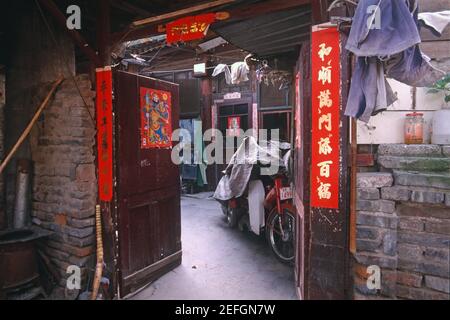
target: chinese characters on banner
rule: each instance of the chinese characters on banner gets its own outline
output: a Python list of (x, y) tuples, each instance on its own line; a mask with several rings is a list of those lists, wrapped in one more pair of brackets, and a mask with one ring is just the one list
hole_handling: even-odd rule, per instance
[(167, 43), (170, 44), (175, 42), (184, 41), (190, 41), (198, 39), (202, 39), (206, 34), (208, 30), (209, 25), (215, 21), (216, 13), (209, 13), (193, 16), (185, 17), (169, 23), (166, 25), (166, 29)]
[(102, 201), (111, 201), (113, 193), (113, 161), (112, 142), (113, 132), (112, 99), (112, 73), (110, 67), (96, 69), (96, 107), (97, 129), (98, 172), (98, 181), (99, 199)]
[(313, 29), (311, 42), (312, 46), (312, 119), (312, 148), (311, 171), (311, 207), (337, 209), (339, 205), (340, 146), (340, 36), (337, 28)]
[(170, 92), (153, 89), (150, 88), (140, 87), (141, 135), (141, 149), (162, 148), (168, 148), (172, 146), (171, 138), (172, 136), (171, 101), (171, 94)]

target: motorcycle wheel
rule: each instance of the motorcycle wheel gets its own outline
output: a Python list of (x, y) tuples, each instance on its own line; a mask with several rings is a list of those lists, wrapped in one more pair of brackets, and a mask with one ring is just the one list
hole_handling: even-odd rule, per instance
[(236, 208), (228, 208), (228, 211), (226, 217), (227, 223), (230, 228), (232, 228), (236, 227), (238, 220), (238, 209)]
[[(268, 220), (265, 231), (267, 240), (275, 256), (281, 261), (285, 263), (293, 263), (295, 256), (295, 217), (290, 211), (286, 210), (282, 214), (278, 214), (275, 207), (270, 214)], [(280, 231), (282, 227), (283, 232)]]

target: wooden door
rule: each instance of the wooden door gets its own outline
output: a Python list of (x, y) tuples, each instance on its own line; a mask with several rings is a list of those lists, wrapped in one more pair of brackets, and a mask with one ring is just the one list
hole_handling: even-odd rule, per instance
[(114, 74), (114, 86), (116, 125), (116, 146), (115, 150), (117, 183), (116, 187), (119, 255), (119, 282), (120, 296), (123, 297), (141, 288), (181, 263), (181, 235), (179, 169), (171, 160), (171, 147), (164, 138), (170, 136), (170, 131), (178, 128), (179, 114), (179, 100), (178, 85), (125, 72), (119, 71)]
[(311, 146), (311, 138), (310, 134), (311, 128), (311, 90), (310, 67), (310, 44), (305, 42), (302, 45), (297, 65), (296, 84), (296, 99), (294, 112), (295, 122), (294, 155), (294, 171), (296, 174), (294, 180), (294, 203), (297, 211), (296, 222), (297, 237), (296, 242), (295, 277), (298, 297), (305, 300), (308, 296), (306, 282), (309, 275), (309, 241), (310, 237), (309, 228), (309, 212), (310, 208), (309, 197), (310, 181), (309, 177)]

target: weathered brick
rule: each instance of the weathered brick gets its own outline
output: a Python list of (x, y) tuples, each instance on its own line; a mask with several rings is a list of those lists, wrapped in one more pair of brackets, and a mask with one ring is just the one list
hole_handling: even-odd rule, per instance
[(65, 214), (61, 213), (58, 213), (54, 215), (54, 223), (58, 224), (59, 225), (63, 226), (67, 225), (67, 216)]
[(413, 300), (424, 300), (425, 296), (423, 290), (416, 288), (407, 287), (402, 285), (397, 285), (396, 292), (396, 296), (400, 298), (408, 299)]
[[(426, 247), (424, 251), (424, 258), (430, 261), (435, 261), (441, 263), (445, 265), (450, 263), (449, 257), (450, 255), (450, 249), (448, 248), (436, 248)], [(450, 271), (450, 266), (449, 269)]]
[(367, 284), (367, 280), (358, 278), (355, 278), (354, 281), (354, 286), (355, 290), (359, 293), (367, 296), (370, 295), (377, 295), (378, 291), (377, 289), (369, 289), (368, 285)]
[(395, 271), (391, 271), (383, 269), (382, 271), (381, 269), (381, 288), (380, 293), (385, 296), (392, 297), (390, 298), (395, 298), (396, 294), (396, 286), (397, 272)]
[(393, 213), (395, 210), (395, 203), (394, 201), (384, 200), (358, 200), (357, 203), (357, 210), (361, 211), (380, 212), (389, 213)]
[(82, 228), (91, 227), (95, 225), (95, 220), (94, 218), (82, 219), (78, 219), (70, 218), (68, 222), (68, 223), (71, 227), (78, 228)]
[(442, 146), (442, 149), (444, 156), (450, 157), (450, 145), (444, 145), (446, 146)]
[(405, 217), (401, 217), (399, 220), (399, 228), (400, 230), (404, 230), (415, 231), (420, 232), (424, 230), (424, 222), (419, 218)]
[(380, 199), (380, 192), (378, 188), (358, 188), (357, 191), (357, 199), (366, 200), (376, 200)]
[(414, 172), (400, 171), (394, 170), (394, 175), (395, 183), (399, 185), (408, 186), (429, 187), (446, 189), (450, 189), (450, 173), (428, 173), (422, 172), (418, 173)]
[(357, 239), (363, 239), (374, 240), (379, 238), (380, 232), (378, 228), (370, 228), (366, 227), (358, 226), (356, 235)]
[(355, 257), (356, 257), (356, 261), (361, 264), (369, 266), (372, 265), (376, 265), (380, 267), (380, 268), (395, 269), (397, 268), (397, 259), (392, 257), (385, 256), (380, 254), (366, 253), (357, 253)]
[(415, 272), (431, 275), (442, 277), (448, 277), (449, 271), (449, 266), (437, 263), (420, 261), (406, 260), (399, 258), (397, 262), (399, 270), (400, 269)]
[(416, 288), (408, 287), (401, 285), (397, 285), (397, 296), (400, 298), (414, 300), (449, 300), (450, 298), (448, 294), (422, 288)]
[(74, 218), (79, 219), (84, 219), (95, 216), (95, 212), (94, 208), (90, 208), (92, 209), (80, 210), (73, 210), (67, 211), (67, 215)]
[(423, 276), (420, 274), (401, 271), (397, 271), (397, 279), (396, 279), (398, 284), (407, 286), (412, 287), (421, 287), (422, 283)]
[(435, 300), (433, 301), (440, 300), (450, 300), (450, 295), (446, 293), (434, 291), (435, 290), (424, 290), (424, 299), (427, 300)]
[(375, 213), (369, 212), (361, 211), (357, 213), (357, 225), (373, 226), (378, 227), (385, 228), (396, 229), (398, 224), (398, 218), (394, 216), (386, 214), (380, 213)]
[(381, 198), (386, 200), (403, 201), (408, 201), (410, 198), (411, 194), (411, 190), (405, 187), (398, 186), (395, 186), (391, 187), (387, 187), (381, 188)]
[(56, 232), (49, 237), (52, 241), (68, 244), (72, 246), (78, 247), (81, 248), (94, 245), (96, 239), (94, 234), (90, 236), (88, 236), (84, 238), (73, 237), (63, 233)]
[(411, 201), (420, 203), (439, 204), (443, 203), (445, 199), (444, 195), (443, 193), (426, 191), (421, 191), (414, 190), (411, 194)]
[(400, 216), (404, 216), (427, 217), (431, 217), (443, 219), (450, 219), (450, 208), (445, 207), (441, 205), (428, 205), (426, 206), (419, 204), (402, 203), (397, 205), (396, 213)]
[(399, 259), (408, 260), (413, 260), (418, 261), (423, 259), (423, 255), (424, 253), (422, 248), (417, 245), (404, 244), (402, 243), (398, 245), (398, 255)]
[(71, 255), (80, 257), (84, 257), (93, 254), (95, 250), (95, 246), (89, 246), (80, 248), (78, 247), (63, 243), (55, 241), (49, 240), (47, 243), (49, 247), (59, 249), (70, 254)]
[(48, 247), (44, 250), (47, 255), (53, 258), (55, 258), (62, 261), (68, 261), (70, 254), (66, 252), (59, 250), (59, 248), (57, 249)]
[(92, 164), (81, 164), (77, 166), (76, 171), (76, 177), (78, 181), (87, 182), (96, 180), (95, 179), (95, 166)]
[(381, 167), (388, 169), (414, 170), (429, 171), (448, 171), (450, 168), (450, 159), (448, 158), (417, 157), (407, 157), (382, 155), (378, 157), (378, 162)]
[(441, 156), (441, 148), (439, 145), (425, 144), (410, 145), (408, 144), (380, 144), (378, 148), (378, 155), (387, 155), (410, 156)]
[(95, 262), (95, 258), (94, 255), (88, 255), (90, 256), (80, 257), (75, 256), (69, 258), (69, 263), (71, 263), (80, 267), (91, 267), (93, 266)]
[(419, 245), (440, 248), (448, 248), (450, 245), (450, 235), (444, 235), (421, 232), (399, 231), (398, 234), (398, 241), (402, 243), (416, 244)]
[(450, 235), (450, 220), (427, 220), (425, 224), (425, 230), (426, 232), (442, 234), (446, 235)]
[(62, 230), (65, 234), (75, 237), (80, 238), (84, 238), (90, 236), (94, 234), (94, 228), (92, 227), (82, 228), (74, 228), (69, 226), (65, 226)]
[(393, 179), (392, 174), (388, 173), (375, 172), (373, 173), (358, 173), (357, 178), (357, 188), (375, 188), (388, 187), (392, 186), (393, 182)]
[(364, 251), (371, 252), (377, 252), (377, 251), (381, 246), (381, 241), (379, 240), (371, 240), (357, 239), (356, 242), (356, 247), (358, 252)]
[(449, 294), (450, 292), (450, 279), (448, 278), (442, 278), (433, 276), (425, 275), (425, 286), (432, 289)]
[(383, 239), (383, 253), (390, 256), (395, 256), (397, 253), (397, 232), (395, 231), (389, 230), (384, 234)]

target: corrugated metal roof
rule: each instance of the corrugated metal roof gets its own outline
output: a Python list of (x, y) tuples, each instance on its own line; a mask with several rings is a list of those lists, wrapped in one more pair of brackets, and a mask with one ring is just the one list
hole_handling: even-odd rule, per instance
[(254, 18), (232, 23), (225, 23), (214, 26), (213, 30), (222, 37), (232, 44), (245, 50), (262, 57), (297, 50), (301, 42), (309, 38), (310, 34), (311, 20), (311, 10), (309, 5), (286, 11), (276, 12)]

